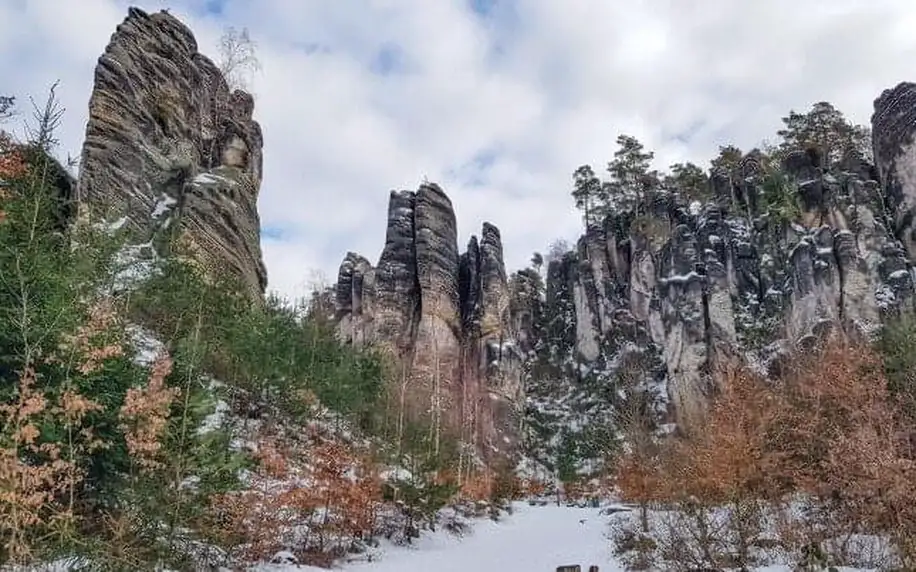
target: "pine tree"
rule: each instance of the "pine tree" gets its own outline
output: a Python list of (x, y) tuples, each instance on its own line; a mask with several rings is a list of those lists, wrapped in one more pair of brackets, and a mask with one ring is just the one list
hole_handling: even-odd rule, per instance
[(867, 157), (870, 152), (870, 134), (868, 129), (862, 126), (852, 124), (841, 112), (828, 102), (818, 102), (805, 114), (792, 111), (782, 121), (785, 127), (777, 132), (782, 139), (777, 151), (781, 156), (798, 149), (813, 148), (818, 150), (827, 166), (842, 159), (845, 154), (852, 152)]
[(598, 208), (602, 200), (602, 183), (595, 174), (591, 166), (583, 164), (573, 173), (574, 187), (572, 194), (577, 208), (583, 211), (583, 220), (586, 227), (600, 223), (604, 211)]
[(654, 158), (654, 152), (646, 151), (642, 143), (633, 136), (623, 134), (617, 137), (617, 143), (619, 148), (614, 154), (613, 160), (608, 163), (607, 170), (610, 175), (610, 179), (603, 187), (604, 207), (609, 211), (630, 211), (635, 210), (641, 205), (645, 203), (651, 193), (659, 187), (659, 175), (657, 171), (649, 169)]
[(534, 252), (530, 260), (532, 266), (538, 274), (539, 273), (544, 263), (544, 259), (542, 254), (538, 252)]
[(702, 168), (693, 163), (677, 163), (670, 166), (670, 173), (664, 175), (663, 180), (663, 186), (670, 190), (678, 192), (688, 200), (705, 200), (709, 194), (709, 180)]
[(0, 121), (7, 119), (12, 116), (13, 112), (13, 107), (15, 103), (15, 98), (11, 96), (6, 96), (0, 95)]

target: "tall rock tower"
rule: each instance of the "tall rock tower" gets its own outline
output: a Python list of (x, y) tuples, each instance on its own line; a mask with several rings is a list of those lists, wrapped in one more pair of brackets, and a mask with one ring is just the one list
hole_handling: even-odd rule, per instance
[(386, 349), (399, 366), (404, 400), (410, 413), (433, 411), (430, 420), (466, 443), (472, 443), (484, 458), (506, 460), (517, 452), (521, 412), (523, 408), (522, 361), (509, 313), (509, 292), (498, 228), (485, 222), (480, 240), (472, 236), (466, 252), (459, 254), (455, 213), (451, 201), (437, 184), (424, 184), (416, 191), (391, 191), (385, 245), (376, 267), (358, 253), (348, 253), (340, 267), (337, 285), (338, 328), (341, 338), (356, 345), (373, 345)]
[(239, 90), (232, 91), (217, 66), (199, 52), (192, 31), (166, 11), (151, 14), (131, 7), (126, 18), (118, 27), (96, 67), (76, 196), (82, 213), (123, 219), (133, 233), (162, 251), (177, 243), (189, 249), (208, 271), (224, 273), (237, 280), (253, 299), (261, 299), (266, 286), (266, 271), (261, 256), (257, 202), (262, 175), (262, 136), (260, 126), (252, 118), (254, 104), (251, 95)]

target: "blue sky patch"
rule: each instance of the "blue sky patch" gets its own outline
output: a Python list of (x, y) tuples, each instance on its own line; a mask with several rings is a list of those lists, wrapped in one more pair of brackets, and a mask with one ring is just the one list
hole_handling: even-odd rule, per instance
[(485, 17), (491, 14), (493, 10), (497, 7), (499, 0), (468, 0), (472, 11), (481, 16)]
[(679, 142), (683, 144), (689, 144), (699, 131), (706, 125), (706, 121), (699, 120), (690, 124), (684, 129), (677, 132), (670, 136), (671, 140)]
[(205, 0), (204, 5), (206, 13), (216, 15), (221, 15), (227, 0)]
[(405, 66), (403, 52), (399, 46), (395, 44), (386, 44), (379, 49), (374, 56), (370, 64), (370, 68), (373, 73), (384, 76), (391, 75), (403, 71)]
[(481, 186), (485, 184), (488, 178), (488, 172), (496, 162), (500, 154), (499, 150), (495, 146), (480, 149), (472, 155), (469, 159), (459, 166), (448, 170), (447, 176), (455, 179), (464, 185), (475, 186)]
[(498, 154), (495, 148), (488, 148), (486, 149), (482, 149), (474, 154), (469, 163), (474, 168), (480, 171), (485, 171), (492, 167), (496, 160)]
[(261, 227), (261, 235), (263, 240), (268, 240), (277, 242), (281, 242), (289, 240), (293, 237), (294, 233), (290, 228), (278, 225), (267, 225)]

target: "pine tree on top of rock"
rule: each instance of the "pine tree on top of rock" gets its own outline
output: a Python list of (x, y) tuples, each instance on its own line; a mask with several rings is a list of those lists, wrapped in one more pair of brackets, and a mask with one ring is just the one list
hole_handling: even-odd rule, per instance
[(609, 180), (602, 187), (606, 212), (632, 211), (645, 202), (651, 192), (657, 189), (659, 185), (659, 175), (657, 171), (649, 169), (654, 158), (654, 152), (646, 150), (643, 144), (633, 136), (623, 134), (618, 136), (617, 141), (619, 148), (614, 154), (613, 159), (608, 163), (607, 170), (610, 176)]
[(866, 127), (853, 124), (837, 109), (830, 102), (816, 102), (809, 111), (803, 114), (792, 110), (782, 121), (785, 127), (776, 133), (782, 138), (782, 142), (778, 147), (778, 151), (782, 156), (794, 150), (809, 148), (817, 149), (826, 162), (826, 167), (839, 161), (849, 152), (859, 153), (867, 158), (870, 154), (870, 133)]

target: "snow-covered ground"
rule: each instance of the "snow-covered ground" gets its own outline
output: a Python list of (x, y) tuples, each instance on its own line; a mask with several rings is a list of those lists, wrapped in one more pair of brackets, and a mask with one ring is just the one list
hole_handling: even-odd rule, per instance
[[(606, 538), (608, 517), (601, 515), (597, 508), (571, 508), (554, 506), (530, 506), (524, 503), (515, 503), (513, 514), (506, 515), (498, 522), (487, 520), (479, 521), (461, 538), (444, 533), (427, 534), (411, 547), (391, 547), (374, 556), (374, 562), (361, 562), (345, 565), (343, 569), (358, 572), (469, 572), (529, 572), (542, 571), (553, 572), (557, 566), (579, 564), (585, 572), (590, 565), (598, 565), (601, 572), (616, 572), (624, 570), (612, 558), (610, 541)], [(259, 572), (301, 572), (322, 570), (317, 568), (271, 565), (259, 567)]]
[[(559, 507), (555, 505), (531, 506), (525, 503), (515, 503), (513, 514), (504, 516), (499, 522), (480, 520), (461, 538), (442, 532), (426, 534), (411, 547), (384, 547), (372, 554), (372, 562), (355, 562), (341, 566), (344, 571), (351, 572), (552, 572), (560, 565), (580, 565), (583, 572), (591, 565), (598, 565), (600, 572), (622, 572), (626, 569), (612, 555), (611, 542), (608, 538), (610, 517), (602, 514), (601, 509)], [(261, 565), (254, 572), (320, 572), (321, 568), (290, 565)], [(758, 572), (792, 572), (790, 566), (768, 566), (754, 569)], [(859, 572), (860, 569), (838, 567), (840, 572)]]
[[(598, 565), (600, 572), (622, 572), (626, 569), (612, 557), (610, 541), (607, 537), (610, 517), (600, 514), (600, 509), (558, 507), (554, 505), (530, 506), (524, 503), (515, 503), (513, 514), (504, 516), (499, 522), (481, 519), (461, 538), (442, 531), (433, 534), (427, 533), (411, 547), (385, 546), (375, 550), (370, 561), (351, 562), (337, 568), (346, 572), (552, 572), (560, 565), (580, 565), (582, 572), (586, 572), (591, 565)], [(249, 572), (322, 572), (322, 568), (294, 565), (264, 564), (253, 568)], [(62, 572), (73, 569), (70, 561), (64, 560), (47, 566), (12, 570), (16, 572)], [(754, 572), (792, 572), (792, 567), (779, 565), (756, 568)], [(871, 570), (838, 567), (839, 572), (875, 572)]]

